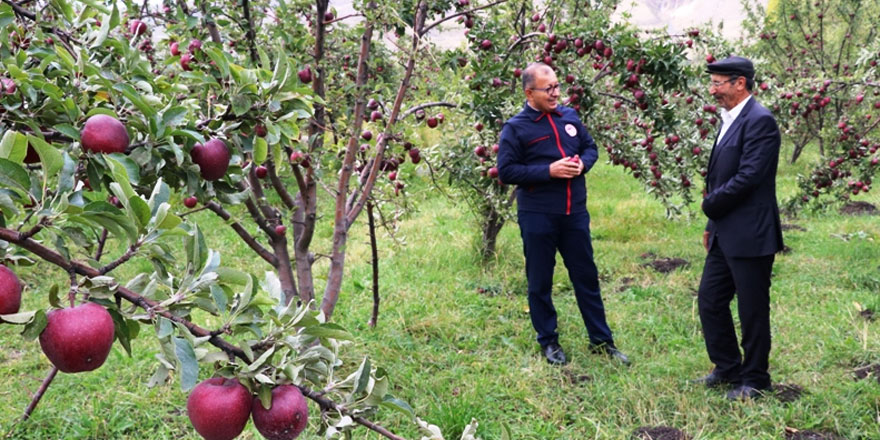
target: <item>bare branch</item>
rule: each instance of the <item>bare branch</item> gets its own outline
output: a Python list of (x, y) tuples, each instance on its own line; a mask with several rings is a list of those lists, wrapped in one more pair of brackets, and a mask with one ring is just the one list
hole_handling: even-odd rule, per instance
[(423, 36), (427, 34), (430, 30), (439, 25), (447, 21), (460, 16), (469, 14), (479, 10), (486, 9), (508, 1), (509, 0), (498, 0), (498, 1), (457, 13), (443, 18), (429, 25), (424, 27), (422, 30), (418, 31), (419, 36)]
[(410, 115), (420, 110), (433, 107), (440, 107), (457, 108), (458, 106), (457, 104), (446, 102), (430, 102), (428, 103), (424, 103), (410, 108), (405, 111), (399, 118), (399, 120), (403, 120)]
[[(268, 263), (274, 267), (277, 265), (277, 259), (275, 255), (259, 244), (253, 236), (248, 233), (242, 225), (237, 221), (230, 223), (230, 227), (235, 231), (250, 248)], [(204, 206), (213, 212), (228, 223), (232, 215), (215, 201), (210, 201)]]

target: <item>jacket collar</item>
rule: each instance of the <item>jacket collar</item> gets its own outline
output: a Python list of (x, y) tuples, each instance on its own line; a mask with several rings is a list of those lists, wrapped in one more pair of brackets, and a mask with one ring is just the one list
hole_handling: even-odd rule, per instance
[[(523, 111), (529, 119), (535, 122), (539, 121), (542, 118), (548, 113), (541, 112), (534, 108), (529, 105), (527, 101), (524, 104)], [(559, 109), (559, 105), (557, 105), (557, 108), (550, 113), (560, 116), (562, 115)]]

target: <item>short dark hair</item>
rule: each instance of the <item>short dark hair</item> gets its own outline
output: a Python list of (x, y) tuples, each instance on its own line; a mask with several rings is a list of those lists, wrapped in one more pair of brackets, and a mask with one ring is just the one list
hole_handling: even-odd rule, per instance
[(528, 65), (522, 74), (522, 86), (524, 91), (534, 86), (535, 84), (535, 77), (538, 70), (542, 70), (546, 69), (552, 72), (553, 70), (550, 66), (544, 63), (539, 62), (535, 62)]

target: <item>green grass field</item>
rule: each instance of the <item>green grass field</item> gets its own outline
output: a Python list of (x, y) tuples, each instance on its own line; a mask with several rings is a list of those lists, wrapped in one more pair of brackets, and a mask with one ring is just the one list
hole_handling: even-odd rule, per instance
[[(588, 177), (594, 244), (608, 316), (619, 347), (634, 360), (629, 369), (589, 353), (588, 342), (561, 260), (556, 268), (555, 298), (560, 317), (561, 342), (573, 362), (562, 368), (548, 366), (540, 355), (528, 317), (521, 245), (516, 224), (502, 230), (497, 260), (487, 267), (478, 266), (474, 250), (475, 222), (459, 203), (440, 196), (425, 183), (410, 183), (414, 212), (402, 221), (399, 236), (407, 244), (398, 245), (384, 235), (380, 242), (382, 304), (377, 328), (368, 328), (371, 303), (369, 253), (365, 227), (358, 225), (351, 234), (345, 288), (333, 319), (353, 332), (358, 340), (347, 348), (347, 369), (355, 368), (364, 353), (390, 372), (393, 393), (412, 405), (419, 417), (441, 427), (448, 440), (457, 439), (473, 417), (480, 423), (479, 438), (498, 439), (506, 425), (515, 439), (628, 439), (638, 427), (670, 426), (698, 439), (786, 439), (786, 429), (811, 430), (850, 439), (880, 439), (880, 385), (874, 377), (854, 381), (855, 367), (880, 362), (880, 324), (862, 317), (862, 309), (880, 310), (880, 216), (845, 216), (831, 212), (783, 220), (804, 229), (789, 229), (784, 236), (791, 252), (777, 256), (772, 293), (773, 346), (770, 370), (775, 383), (803, 387), (803, 395), (789, 403), (773, 396), (749, 403), (728, 403), (721, 392), (687, 385), (685, 380), (705, 374), (711, 367), (704, 350), (694, 297), (705, 256), (699, 241), (705, 219), (694, 209), (690, 218), (667, 220), (664, 209), (618, 169), (602, 163)], [(134, 356), (130, 358), (117, 344), (104, 367), (92, 373), (58, 376), (29, 422), (17, 422), (50, 366), (36, 342), (26, 342), (17, 335), (21, 327), (0, 326), (0, 435), (13, 439), (198, 439), (185, 417), (185, 396), (176, 381), (160, 388), (145, 386), (156, 366), (157, 342), (147, 327), (133, 343)], [(260, 273), (266, 269), (223, 223), (205, 214), (198, 218), (202, 229), (221, 232), (212, 236), (210, 246), (224, 251), (224, 263)], [(50, 278), (65, 279), (44, 265), (21, 274), (27, 287), (25, 310), (45, 303)], [(421, 438), (414, 423), (401, 414), (384, 410), (376, 420), (406, 438)], [(646, 266), (648, 255), (685, 259), (691, 264), (664, 275)], [(793, 193), (795, 174), (806, 167), (806, 157), (796, 167), (780, 165), (780, 196)], [(312, 406), (312, 423), (302, 438), (317, 439), (317, 406)], [(329, 228), (318, 232), (317, 252), (329, 248)], [(149, 264), (136, 261), (119, 274), (123, 277), (149, 268)], [(362, 428), (355, 431), (352, 438), (378, 439), (377, 435)], [(241, 439), (261, 438), (250, 423)], [(876, 191), (863, 200), (878, 204), (880, 197)]]

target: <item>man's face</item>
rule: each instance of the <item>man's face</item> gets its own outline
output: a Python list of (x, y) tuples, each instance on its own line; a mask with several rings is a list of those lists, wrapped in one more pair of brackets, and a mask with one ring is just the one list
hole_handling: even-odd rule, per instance
[(555, 110), (558, 104), (557, 101), (560, 95), (559, 83), (556, 74), (550, 69), (539, 69), (536, 73), (534, 85), (525, 91), (527, 99), (530, 105), (539, 111), (544, 112), (549, 112)]
[(745, 90), (744, 77), (736, 77), (733, 79), (728, 75), (710, 74), (710, 80), (709, 93), (714, 97), (720, 106), (729, 111), (738, 104), (741, 99), (742, 91)]

